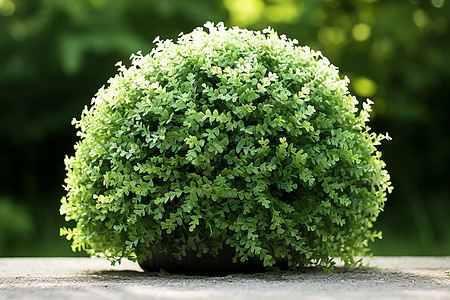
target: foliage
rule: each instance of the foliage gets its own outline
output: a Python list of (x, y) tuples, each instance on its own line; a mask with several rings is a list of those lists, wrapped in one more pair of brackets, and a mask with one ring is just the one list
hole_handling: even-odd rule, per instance
[(132, 64), (128, 69), (119, 62), (119, 73), (93, 97), (91, 108), (86, 107), (79, 121), (74, 121), (80, 140), (75, 147), (75, 156), (66, 159), (67, 177), (65, 181), (67, 194), (62, 200), (61, 213), (66, 215), (66, 220), (76, 220), (75, 228), (60, 231), (73, 241), (73, 249), (117, 261), (122, 257), (144, 259), (166, 250), (167, 245), (176, 245), (180, 259), (191, 248), (200, 255), (206, 253), (215, 254), (225, 243), (236, 250), (235, 261), (257, 256), (267, 267), (285, 261), (292, 267), (311, 263), (320, 267), (332, 267), (332, 257), (341, 257), (347, 264), (354, 264), (353, 256), (367, 253), (368, 241), (382, 235), (371, 229), (391, 189), (389, 177), (376, 145), (387, 136), (374, 134), (366, 124), (369, 119), (370, 99), (358, 111), (356, 98), (347, 90), (348, 79), (339, 77), (338, 70), (320, 53), (278, 34), (270, 28), (260, 32), (208, 24), (180, 37), (176, 43), (169, 40), (157, 41), (157, 48), (147, 55), (132, 55)]
[[(124, 1), (102, 0), (0, 0), (0, 89), (3, 93), (0, 97), (0, 157), (0, 194), (7, 195), (8, 201), (28, 211), (27, 221), (34, 230), (22, 235), (13, 233), (2, 247), (4, 255), (69, 255), (68, 242), (57, 235), (65, 220), (58, 214), (59, 200), (64, 192), (61, 187), (64, 178), (63, 157), (68, 153), (72, 155), (75, 134), (69, 120), (81, 111), (98, 88), (115, 73), (114, 63), (139, 50), (150, 52), (153, 37), (175, 38), (180, 31), (187, 32), (209, 20), (258, 30), (269, 26), (322, 52), (351, 80), (350, 91), (359, 99), (371, 98), (374, 102), (369, 125), (377, 132), (389, 132), (394, 141), (380, 145), (396, 190), (390, 197), (385, 211), (375, 224), (375, 229), (382, 229), (384, 238), (370, 247), (376, 255), (447, 255), (450, 247), (450, 187), (450, 176), (447, 168), (450, 164), (450, 134), (447, 128), (450, 121), (448, 96), (450, 92), (450, 40), (448, 36), (450, 21), (449, 1), (435, 0), (426, 1), (318, 0), (194, 0), (184, 1), (134, 0)], [(5, 229), (10, 223), (0, 223)]]

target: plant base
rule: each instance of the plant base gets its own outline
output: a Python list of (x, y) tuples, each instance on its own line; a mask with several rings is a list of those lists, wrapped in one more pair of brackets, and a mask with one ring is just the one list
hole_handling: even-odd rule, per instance
[(244, 274), (265, 272), (266, 270), (261, 260), (253, 257), (244, 262), (239, 262), (233, 263), (233, 259), (235, 252), (231, 247), (224, 247), (218, 254), (216, 257), (206, 254), (202, 255), (202, 257), (198, 257), (194, 251), (188, 251), (186, 256), (179, 260), (172, 255), (176, 251), (176, 247), (168, 247), (167, 253), (158, 253), (153, 255), (152, 258), (144, 261), (139, 261), (139, 265), (146, 271), (153, 272), (158, 272), (162, 269), (170, 273), (190, 275), (224, 276), (229, 274), (244, 273)]

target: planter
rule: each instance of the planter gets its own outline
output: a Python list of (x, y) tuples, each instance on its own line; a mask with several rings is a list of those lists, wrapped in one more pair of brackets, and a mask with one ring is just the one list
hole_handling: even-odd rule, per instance
[(233, 263), (233, 259), (235, 252), (231, 247), (224, 247), (218, 254), (216, 258), (211, 255), (205, 254), (198, 258), (194, 251), (188, 251), (186, 256), (179, 260), (172, 255), (176, 250), (174, 246), (169, 246), (167, 252), (154, 254), (152, 258), (148, 260), (139, 262), (139, 266), (146, 271), (153, 272), (158, 272), (162, 269), (170, 273), (193, 275), (223, 276), (235, 273), (244, 273), (244, 274), (265, 272), (266, 270), (262, 261), (254, 257), (250, 258), (246, 261)]

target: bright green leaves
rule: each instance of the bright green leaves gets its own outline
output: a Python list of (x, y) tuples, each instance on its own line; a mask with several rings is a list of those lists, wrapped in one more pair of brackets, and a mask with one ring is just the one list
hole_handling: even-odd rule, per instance
[(85, 108), (79, 121), (74, 121), (80, 140), (75, 147), (75, 155), (65, 160), (67, 173), (66, 184), (67, 195), (62, 199), (61, 212), (69, 220), (76, 221), (75, 229), (62, 229), (61, 233), (73, 241), (73, 248), (117, 261), (122, 257), (145, 259), (157, 252), (165, 251), (167, 245), (176, 246), (179, 252), (174, 255), (180, 258), (191, 248), (199, 254), (214, 253), (226, 244), (236, 249), (235, 261), (257, 256), (267, 266), (286, 261), (290, 267), (312, 263), (326, 268), (332, 268), (332, 257), (342, 257), (346, 263), (353, 264), (353, 256), (366, 253), (368, 241), (382, 235), (370, 229), (392, 188), (389, 176), (376, 146), (389, 137), (372, 133), (367, 125), (371, 102), (367, 101), (358, 112), (356, 99), (347, 90), (348, 79), (340, 79), (338, 72), (321, 54), (268, 30), (264, 33), (209, 24), (208, 30), (198, 29), (189, 34), (180, 36), (178, 42), (160, 41), (150, 55), (132, 55), (132, 67), (120, 66), (118, 75), (108, 81), (108, 85), (97, 92), (90, 108)]
[[(189, 137), (185, 139), (186, 144), (189, 145), (189, 148), (200, 147), (204, 146), (204, 141), (198, 141), (196, 136), (189, 136)], [(199, 151), (202, 149), (198, 148)]]
[(245, 144), (244, 140), (240, 140), (237, 145), (236, 148), (236, 152), (239, 153), (241, 152), (243, 147), (244, 147), (244, 142)]
[(214, 110), (211, 114), (211, 112), (208, 108), (205, 112), (205, 116), (210, 119), (210, 121), (211, 123), (216, 120), (219, 116), (219, 114), (217, 110), (218, 109), (214, 109)]
[(279, 138), (280, 143), (278, 146), (276, 150), (276, 154), (279, 159), (284, 159), (288, 154), (287, 149), (288, 145), (286, 142), (286, 137), (281, 137), (283, 138)]

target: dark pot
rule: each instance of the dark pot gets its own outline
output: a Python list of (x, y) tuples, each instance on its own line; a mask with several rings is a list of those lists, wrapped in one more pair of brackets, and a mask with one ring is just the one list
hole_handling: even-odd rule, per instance
[(244, 274), (265, 272), (266, 270), (262, 261), (254, 257), (248, 258), (248, 260), (244, 262), (239, 261), (234, 264), (232, 260), (235, 254), (235, 250), (228, 246), (219, 251), (217, 257), (213, 257), (212, 255), (204, 254), (199, 258), (194, 251), (187, 251), (187, 256), (179, 260), (171, 255), (176, 251), (175, 247), (169, 246), (167, 252), (168, 253), (158, 253), (153, 255), (152, 258), (144, 261), (139, 261), (139, 265), (146, 271), (153, 272), (158, 272), (162, 269), (170, 273), (193, 275), (223, 276), (235, 273), (244, 273)]

